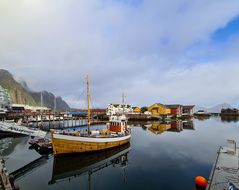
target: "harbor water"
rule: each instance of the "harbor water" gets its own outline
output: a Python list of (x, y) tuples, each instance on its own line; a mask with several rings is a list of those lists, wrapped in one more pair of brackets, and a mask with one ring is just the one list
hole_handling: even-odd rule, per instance
[[(239, 121), (221, 121), (221, 117), (214, 117), (204, 120), (194, 120), (190, 125), (179, 128), (172, 128), (166, 124), (152, 127), (150, 123), (146, 125), (140, 124), (135, 124), (132, 128), (132, 136), (130, 145), (126, 145), (120, 148), (102, 152), (100, 153), (77, 155), (56, 158), (52, 155), (40, 155), (35, 149), (29, 149), (28, 137), (6, 138), (0, 140), (1, 151), (1, 155), (6, 161), (6, 166), (9, 172), (15, 174), (15, 183), (23, 190), (36, 190), (91, 189), (100, 190), (111, 189), (118, 190), (127, 189), (159, 189), (166, 190), (180, 189), (189, 190), (196, 189), (194, 182), (194, 178), (199, 175), (208, 178), (217, 154), (219, 147), (226, 144), (227, 139), (235, 139), (238, 143), (239, 125)], [(94, 126), (95, 129), (105, 127), (103, 126)]]

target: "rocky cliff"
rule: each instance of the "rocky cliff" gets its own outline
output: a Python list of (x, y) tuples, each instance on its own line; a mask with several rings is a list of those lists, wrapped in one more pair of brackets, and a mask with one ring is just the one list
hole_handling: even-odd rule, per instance
[[(11, 97), (12, 103), (21, 104), (27, 104), (33, 106), (38, 106), (40, 105), (41, 97), (41, 92), (35, 92), (29, 89), (26, 82), (22, 81), (20, 82), (15, 80), (13, 76), (10, 72), (6, 70), (0, 69), (0, 84), (3, 88), (7, 89)], [(43, 106), (45, 106), (53, 109), (54, 108), (54, 104), (55, 96), (52, 92), (43, 91), (42, 96), (43, 94)], [(70, 109), (67, 103), (60, 97), (56, 97), (56, 110), (61, 111), (69, 110)]]

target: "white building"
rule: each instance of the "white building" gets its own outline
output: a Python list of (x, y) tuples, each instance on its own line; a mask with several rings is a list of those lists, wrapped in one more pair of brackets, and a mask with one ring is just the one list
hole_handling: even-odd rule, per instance
[(122, 113), (128, 114), (132, 114), (133, 112), (133, 107), (132, 109), (131, 105), (114, 104), (109, 104), (106, 110), (106, 114), (109, 116), (111, 115), (124, 114)]
[(11, 101), (10, 96), (7, 90), (5, 89), (0, 85), (0, 111), (6, 111), (10, 109), (11, 107)]

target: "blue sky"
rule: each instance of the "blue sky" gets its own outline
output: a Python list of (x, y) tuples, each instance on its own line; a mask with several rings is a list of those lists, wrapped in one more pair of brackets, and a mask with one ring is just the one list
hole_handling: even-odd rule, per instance
[(239, 36), (239, 16), (236, 17), (231, 20), (224, 26), (215, 31), (212, 35), (212, 40), (216, 43), (221, 44), (223, 46), (224, 44), (222, 43), (225, 43), (234, 38), (238, 38)]
[(86, 101), (80, 96), (85, 86), (84, 80), (86, 75), (90, 75), (92, 99), (96, 107), (103, 107), (112, 102), (120, 102), (122, 91), (127, 95), (127, 102), (139, 106), (149, 105), (155, 102), (169, 103), (194, 104), (204, 106), (210, 106), (226, 102), (234, 105), (238, 105), (239, 92), (238, 83), (239, 60), (238, 56), (239, 48), (239, 0), (174, 0), (170, 1), (156, 0), (133, 0), (129, 1), (123, 0), (93, 0), (89, 1), (79, 0), (34, 0), (13, 0), (11, 1), (0, 1), (0, 67), (9, 70), (18, 78), (24, 79), (33, 90), (47, 90), (61, 96), (73, 107), (82, 107)]

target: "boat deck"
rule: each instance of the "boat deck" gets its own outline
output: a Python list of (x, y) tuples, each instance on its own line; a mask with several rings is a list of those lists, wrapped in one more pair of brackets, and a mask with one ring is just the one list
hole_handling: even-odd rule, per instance
[(207, 190), (224, 190), (229, 189), (229, 183), (233, 183), (236, 188), (239, 188), (239, 148), (236, 148), (236, 145), (234, 148), (222, 147), (220, 147), (217, 158), (215, 162), (210, 176), (209, 183), (206, 189)]

